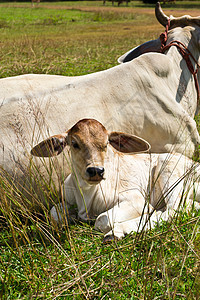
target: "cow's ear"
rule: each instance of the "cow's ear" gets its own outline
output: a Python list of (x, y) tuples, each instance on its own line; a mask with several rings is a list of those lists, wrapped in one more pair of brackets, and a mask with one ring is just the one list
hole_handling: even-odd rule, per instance
[(40, 157), (48, 157), (55, 156), (61, 153), (65, 147), (68, 143), (68, 134), (66, 133), (62, 133), (64, 134), (55, 135), (41, 142), (33, 148), (32, 147), (31, 153), (32, 155)]
[(109, 143), (118, 151), (124, 153), (138, 153), (147, 152), (149, 151), (151, 147), (149, 143), (141, 138), (138, 137), (134, 135), (131, 135), (120, 132), (111, 132), (109, 135)]
[(158, 39), (149, 41), (144, 43), (139, 46), (136, 47), (130, 50), (120, 57), (118, 58), (118, 62), (121, 63), (129, 62), (130, 61), (138, 57), (143, 54), (151, 52), (161, 52), (161, 42), (159, 37)]

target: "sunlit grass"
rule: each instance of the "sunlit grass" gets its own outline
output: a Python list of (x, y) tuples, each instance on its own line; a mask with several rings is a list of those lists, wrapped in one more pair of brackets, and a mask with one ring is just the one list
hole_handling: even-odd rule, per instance
[[(119, 12), (115, 13), (111, 12), (86, 12), (71, 10), (57, 10), (40, 9), (35, 10), (30, 8), (22, 9), (24, 18), (20, 18), (20, 8), (18, 8), (15, 14), (13, 9), (9, 8), (6, 14), (5, 9), (0, 7), (0, 22), (1, 26), (0, 33), (1, 39), (0, 54), (1, 58), (0, 73), (0, 77), (12, 76), (27, 73), (42, 73), (68, 75), (81, 75), (101, 70), (113, 66), (117, 64), (117, 58), (129, 49), (151, 38), (157, 38), (160, 26), (156, 24), (155, 17), (143, 14), (129, 13)], [(31, 11), (29, 16), (26, 10)], [(148, 26), (148, 33), (145, 27)]]

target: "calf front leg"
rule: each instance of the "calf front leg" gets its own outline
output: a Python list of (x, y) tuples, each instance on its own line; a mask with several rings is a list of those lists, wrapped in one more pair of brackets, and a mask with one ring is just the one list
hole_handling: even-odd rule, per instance
[(103, 232), (107, 236), (111, 235), (116, 237), (120, 239), (126, 234), (128, 234), (133, 231), (137, 232), (145, 228), (147, 229), (156, 226), (153, 224), (161, 218), (162, 212), (154, 212), (153, 208), (150, 204), (146, 203), (144, 199), (141, 194), (136, 195), (132, 196), (131, 201), (129, 200), (123, 201), (116, 205), (111, 209), (99, 215), (96, 220), (95, 224), (95, 228)]
[(76, 199), (74, 193), (75, 189), (71, 173), (66, 179), (62, 188), (63, 188), (64, 201), (62, 201), (56, 205), (51, 208), (50, 213), (53, 222), (62, 224), (65, 223), (66, 218), (68, 223), (69, 222), (70, 222), (77, 218), (77, 214), (76, 210), (71, 206), (74, 206), (76, 203)]

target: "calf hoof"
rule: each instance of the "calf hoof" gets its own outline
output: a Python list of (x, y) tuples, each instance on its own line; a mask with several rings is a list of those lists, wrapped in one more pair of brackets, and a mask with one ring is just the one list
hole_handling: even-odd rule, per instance
[(118, 238), (116, 236), (112, 235), (109, 235), (105, 236), (103, 240), (103, 244), (108, 244), (114, 241), (118, 240)]

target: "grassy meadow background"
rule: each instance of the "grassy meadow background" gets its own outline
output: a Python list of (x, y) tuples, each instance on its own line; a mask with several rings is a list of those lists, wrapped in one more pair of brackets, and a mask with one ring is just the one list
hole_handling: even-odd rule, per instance
[[(4, 191), (6, 183), (0, 178), (0, 299), (148, 299), (200, 299), (200, 249), (199, 214), (193, 211), (189, 216), (183, 213), (177, 216), (173, 221), (148, 232), (127, 236), (124, 240), (108, 245), (102, 245), (102, 234), (94, 230), (91, 224), (77, 224), (57, 229), (52, 227), (47, 216), (43, 219), (29, 213), (22, 217), (9, 207), (9, 202), (17, 201), (9, 192), (10, 186), (7, 187), (7, 195)], [(148, 6), (138, 1), (131, 1), (128, 8), (123, 4), (119, 7), (113, 7), (109, 1), (104, 8), (102, 1), (76, 1), (72, 2), (43, 2), (33, 8), (30, 2), (20, 2), (0, 3), (0, 78), (28, 73), (37, 73), (56, 74), (72, 76), (85, 74), (102, 70), (117, 65), (117, 58), (131, 48), (148, 40), (157, 38), (163, 29), (154, 16), (154, 6)], [(167, 5), (163, 7), (166, 14), (173, 14), (177, 16), (188, 14), (195, 16), (200, 15), (200, 1), (176, 1), (176, 4)]]

